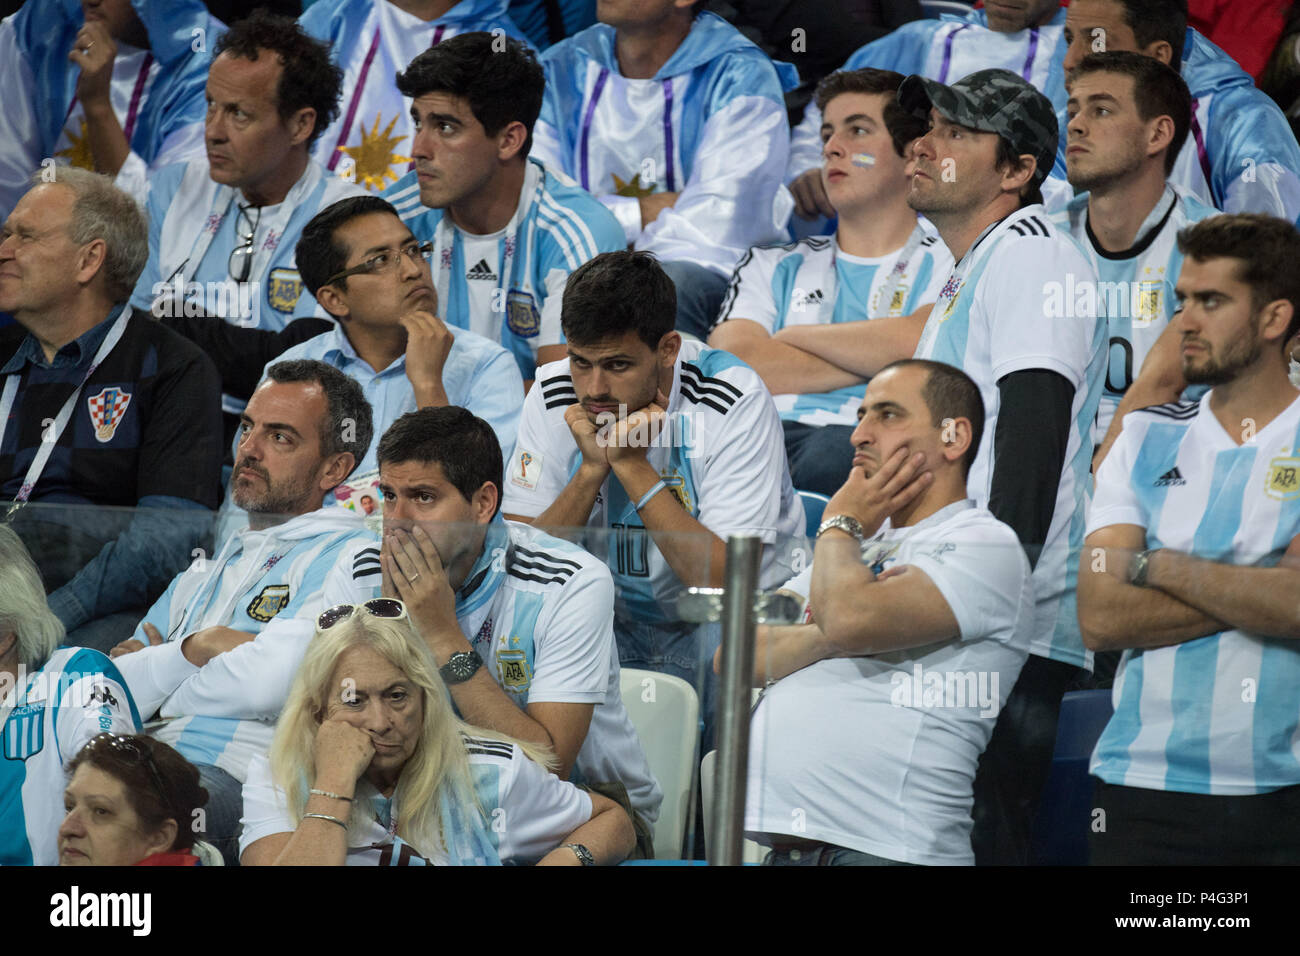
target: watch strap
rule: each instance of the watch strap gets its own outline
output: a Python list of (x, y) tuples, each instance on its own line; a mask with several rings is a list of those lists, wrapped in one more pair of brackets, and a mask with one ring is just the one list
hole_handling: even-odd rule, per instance
[(451, 655), (446, 663), (438, 670), (445, 684), (452, 685), (462, 683), (472, 678), (484, 662), (476, 650), (472, 649), (468, 652), (458, 652)]

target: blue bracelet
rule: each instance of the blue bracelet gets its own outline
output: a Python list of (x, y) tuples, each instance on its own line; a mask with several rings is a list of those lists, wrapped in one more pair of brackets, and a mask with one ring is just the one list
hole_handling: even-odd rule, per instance
[(648, 490), (635, 505), (635, 509), (638, 513), (654, 496), (667, 487), (665, 480), (660, 480)]

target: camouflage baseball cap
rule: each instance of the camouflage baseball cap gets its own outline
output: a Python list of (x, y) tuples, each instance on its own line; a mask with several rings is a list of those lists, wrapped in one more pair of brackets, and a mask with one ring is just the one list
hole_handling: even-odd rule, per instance
[(949, 86), (919, 75), (908, 76), (899, 87), (897, 98), (902, 107), (913, 114), (927, 114), (931, 106), (948, 121), (976, 130), (996, 133), (1008, 140), (1018, 154), (1029, 154), (1036, 158), (1035, 184), (1041, 184), (1054, 165), (1058, 142), (1058, 123), (1052, 104), (1043, 94), (1017, 74), (1005, 69), (986, 69), (970, 74)]

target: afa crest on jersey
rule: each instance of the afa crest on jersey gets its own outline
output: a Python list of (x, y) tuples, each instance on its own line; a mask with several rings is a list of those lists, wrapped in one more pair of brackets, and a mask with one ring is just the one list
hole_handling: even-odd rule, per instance
[(1269, 497), (1283, 501), (1295, 500), (1300, 497), (1300, 456), (1279, 456), (1270, 461), (1266, 479), (1266, 492)]
[(3, 754), (6, 759), (24, 761), (43, 750), (44, 741), (43, 736), (45, 718), (45, 704), (23, 706), (12, 711), (3, 728)]
[(497, 655), (497, 665), (502, 684), (507, 690), (519, 693), (526, 691), (531, 683), (531, 677), (525, 653), (521, 651), (500, 651)]
[(247, 615), (254, 620), (263, 623), (269, 622), (273, 618), (290, 602), (290, 590), (288, 585), (267, 585), (250, 603), (246, 611)]
[(540, 331), (540, 315), (532, 295), (524, 291), (512, 290), (507, 294), (507, 326), (512, 333), (523, 338), (536, 337)]
[(283, 313), (291, 313), (295, 308), (303, 290), (303, 285), (298, 270), (286, 268), (277, 268), (272, 270), (268, 278), (267, 299), (272, 308)]
[(1163, 302), (1163, 283), (1159, 281), (1144, 281), (1137, 283), (1138, 287), (1135, 294), (1133, 321), (1134, 326), (1144, 327), (1164, 317)]
[(89, 412), (96, 440), (101, 443), (107, 443), (112, 440), (118, 427), (123, 420), (132, 397), (130, 393), (113, 385), (104, 389), (87, 399)]

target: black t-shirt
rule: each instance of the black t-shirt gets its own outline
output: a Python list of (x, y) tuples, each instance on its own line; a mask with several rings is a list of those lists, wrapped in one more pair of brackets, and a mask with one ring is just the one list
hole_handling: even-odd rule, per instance
[[(162, 495), (188, 499), (213, 509), (219, 504), (222, 429), (220, 379), (211, 360), (194, 344), (140, 312), (131, 314), (123, 336), (88, 379), (68, 421), (30, 496), (32, 502), (134, 506), (142, 497)], [(102, 337), (92, 337), (93, 345), (84, 349), (78, 362), (53, 368), (27, 361), (19, 373), (20, 383), (0, 447), (0, 501), (9, 502), (17, 495), (47, 428), (81, 380)], [(0, 329), (0, 369), (10, 362), (28, 337), (21, 325)], [(9, 377), (0, 375), (0, 388)]]

